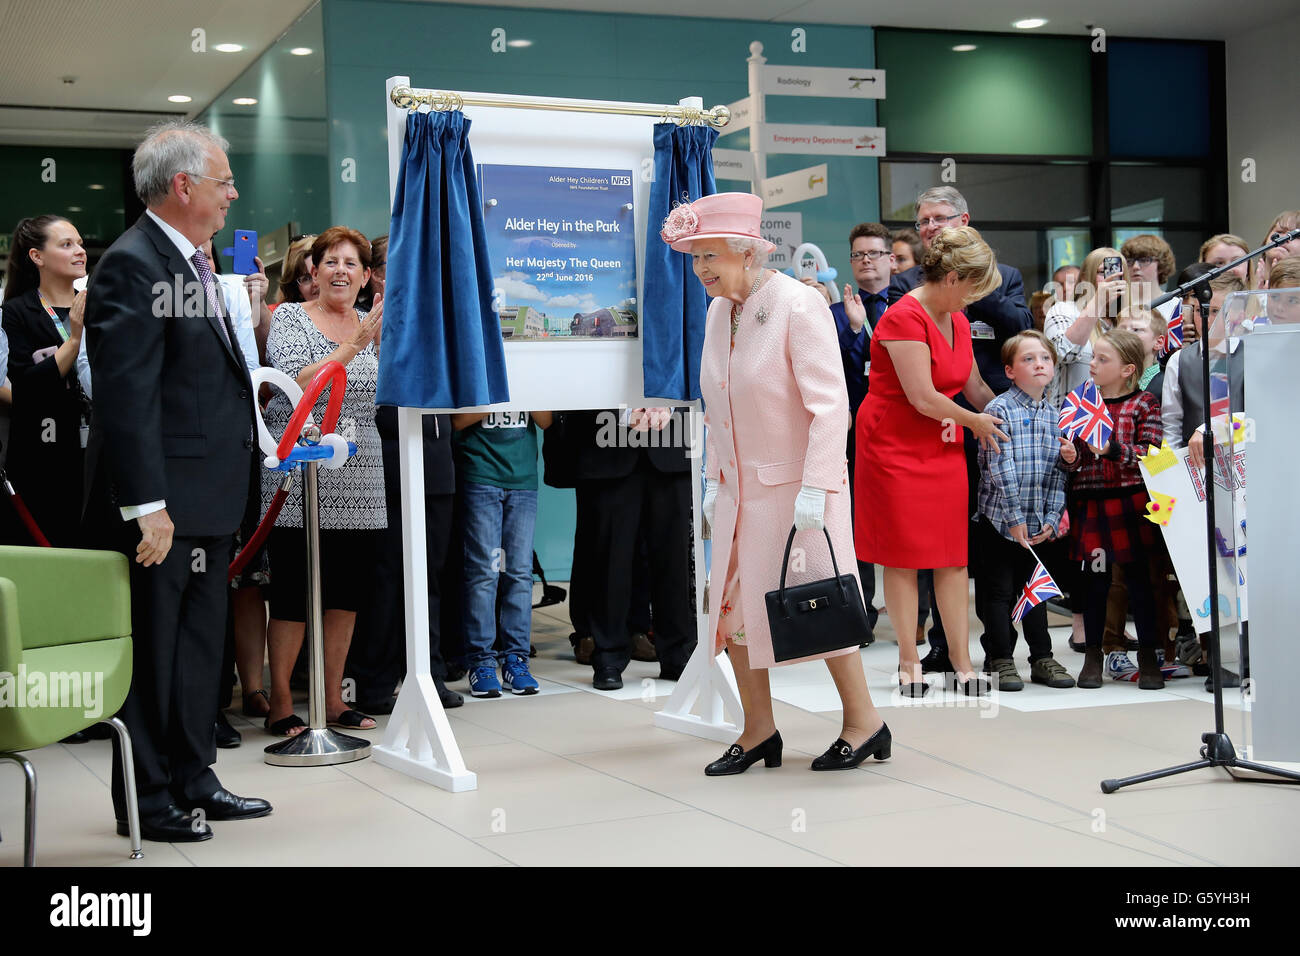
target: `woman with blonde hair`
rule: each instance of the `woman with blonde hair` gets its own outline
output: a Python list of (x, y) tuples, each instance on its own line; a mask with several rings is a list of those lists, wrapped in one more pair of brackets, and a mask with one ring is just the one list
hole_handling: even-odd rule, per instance
[(899, 645), (899, 681), (903, 694), (917, 698), (927, 692), (915, 643), (918, 569), (934, 569), (935, 594), (949, 636), (949, 653), (958, 687), (970, 696), (987, 693), (988, 683), (974, 675), (968, 648), (968, 493), (962, 428), (969, 428), (981, 444), (996, 452), (1007, 435), (996, 427), (1001, 419), (959, 406), (953, 399), (961, 393), (974, 409), (982, 410), (994, 396), (975, 364), (969, 324), (961, 309), (999, 287), (1001, 278), (993, 252), (973, 227), (944, 228), (931, 242), (921, 262), (923, 282), (888, 309), (876, 326), (871, 345), (872, 383), (856, 420), (855, 525), (858, 560), (883, 565), (885, 599)]
[[(1123, 307), (1127, 297), (1127, 287), (1123, 273), (1123, 258), (1118, 250), (1110, 247), (1101, 247), (1091, 251), (1084, 259), (1072, 301), (1060, 301), (1053, 304), (1047, 312), (1043, 331), (1057, 351), (1058, 359), (1054, 380), (1047, 394), (1050, 400), (1058, 404), (1067, 394), (1087, 380), (1095, 342), (1115, 325), (1116, 317)], [(1106, 273), (1103, 268), (1106, 260), (1111, 258), (1119, 260), (1119, 272)]]

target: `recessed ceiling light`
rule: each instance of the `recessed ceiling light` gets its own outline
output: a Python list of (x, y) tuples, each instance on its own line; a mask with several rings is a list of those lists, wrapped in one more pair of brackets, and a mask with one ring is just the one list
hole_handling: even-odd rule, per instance
[(1027, 18), (1013, 22), (1012, 26), (1017, 29), (1026, 29), (1024, 30), (1035, 29), (1044, 26), (1049, 22), (1047, 19), (1039, 18)]
[(240, 52), (244, 49), (243, 45), (231, 43), (224, 43), (215, 45), (214, 49), (223, 53), (235, 53)]
[(88, 184), (87, 188), (91, 190), (102, 190), (105, 188), (103, 184)]
[(521, 48), (533, 46), (533, 41), (529, 39), (516, 39), (507, 41), (507, 46), (510, 47)]
[(968, 52), (976, 50), (977, 46), (973, 44), (960, 44), (952, 47), (952, 50), (956, 52)]
[(174, 94), (167, 97), (168, 101), (174, 103), (188, 103), (192, 101), (192, 97), (181, 94)]
[(73, 212), (79, 212), (83, 211), (82, 207), (74, 205), (67, 207), (68, 211)]
[(306, 56), (311, 54), (314, 52), (312, 48), (304, 47), (295, 47), (288, 51), (291, 55), (300, 56)]
[(256, 98), (246, 97), (233, 98), (232, 102), (234, 105), (247, 106), (255, 105), (259, 102)]

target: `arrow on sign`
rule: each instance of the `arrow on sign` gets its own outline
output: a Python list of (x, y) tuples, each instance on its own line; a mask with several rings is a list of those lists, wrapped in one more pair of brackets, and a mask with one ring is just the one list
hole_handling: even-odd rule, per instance
[(810, 190), (818, 183), (825, 183), (825, 176), (809, 176), (808, 185)]
[(863, 77), (856, 77), (850, 76), (849, 79), (852, 83), (851, 89), (860, 89), (862, 82), (870, 82), (875, 83), (877, 78), (875, 76)]

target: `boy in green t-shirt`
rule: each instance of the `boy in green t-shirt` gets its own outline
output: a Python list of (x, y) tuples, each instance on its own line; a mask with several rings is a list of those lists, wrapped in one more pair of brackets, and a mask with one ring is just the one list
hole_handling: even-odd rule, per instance
[[(499, 698), (503, 686), (516, 694), (536, 694), (540, 685), (529, 672), (532, 584), (532, 556), (537, 504), (537, 443), (535, 426), (550, 427), (552, 412), (502, 411), (454, 415), (456, 464), (461, 486), (464, 539), (463, 613), (470, 688), (472, 697)], [(493, 648), (498, 632), (502, 635), (501, 680), (496, 679), (498, 658)], [(499, 588), (501, 597), (499, 629), (497, 615)]]

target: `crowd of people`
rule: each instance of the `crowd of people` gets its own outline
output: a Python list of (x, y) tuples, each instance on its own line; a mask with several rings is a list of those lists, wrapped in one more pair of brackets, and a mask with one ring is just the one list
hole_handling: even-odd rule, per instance
[[(956, 188), (934, 187), (918, 197), (916, 231), (859, 223), (848, 236), (853, 278), (841, 301), (764, 267), (771, 246), (757, 232), (761, 201), (742, 193), (706, 197), (664, 234), (712, 296), (701, 366), (706, 428), (704, 515), (714, 539), (709, 628), (716, 647), (730, 654), (746, 712), (745, 735), (706, 771), (723, 775), (782, 760), (766, 670), (776, 664), (764, 606), (792, 520), (808, 555), (804, 577), (831, 573), (809, 533), (842, 552), (864, 595), (868, 632), (824, 657), (845, 705), (842, 732), (813, 769), (839, 769), (890, 756), (890, 732), (873, 706), (856, 649), (874, 639), (876, 564), (899, 647), (899, 688), (910, 697), (927, 693), (926, 673), (944, 672), (963, 694), (1020, 690), (1011, 607), (1040, 552), (1075, 617), (1070, 647), (1085, 654), (1078, 687), (1101, 687), (1103, 674), (1150, 689), (1204, 667), (1159, 534), (1140, 518), (1145, 497), (1136, 458), (1162, 439), (1204, 456), (1197, 347), (1226, 348), (1186, 302), (1180, 339), (1197, 348), (1172, 349), (1168, 323), (1178, 302), (1152, 310), (1151, 299), (1176, 273), (1172, 250), (1158, 235), (1140, 235), (1056, 271), (1050, 288), (1026, 301), (1021, 273), (995, 258)], [(269, 803), (228, 793), (211, 772), (215, 748), (241, 742), (224, 715), (238, 674), (242, 711), (279, 737), (302, 732), (293, 697), (301, 675), (307, 576), (301, 490), (293, 483), (266, 542), (228, 582), (226, 570), (282, 487), (282, 476), (263, 469), (255, 440), (252, 373), (269, 365), (305, 385), (330, 361), (348, 372), (337, 431), (357, 448), (347, 467), (318, 475), (326, 720), (359, 731), (392, 710), (406, 664), (396, 409), (376, 406), (387, 244), (340, 225), (291, 243), (274, 295), (260, 260), (249, 276), (222, 276), (212, 245), (238, 195), (223, 141), (202, 126), (172, 122), (151, 130), (134, 155), (135, 186), (148, 211), (106, 251), (87, 290), (87, 254), (74, 222), (51, 214), (23, 220), (14, 232), (0, 324), (8, 343), (9, 476), (30, 515), (6, 514), (0, 529), (8, 543), (110, 548), (131, 557), (136, 677), (122, 714), (133, 734), (146, 837), (184, 841), (212, 836), (202, 821), (269, 814)], [(474, 697), (538, 693), (529, 665), (538, 482), (576, 490), (577, 514), (569, 604), (574, 652), (600, 690), (618, 690), (629, 659), (658, 660), (661, 679), (679, 678), (696, 645), (688, 410), (646, 408), (597, 411), (522, 410), (423, 417), (431, 670), (444, 708), (464, 702), (447, 684), (463, 679)], [(1065, 393), (1091, 378), (1116, 422), (1104, 447), (1062, 437), (1055, 413)], [(1300, 284), (1300, 241), (1270, 253), (1257, 269), (1215, 280), (1210, 322), (1233, 290)], [(1054, 657), (1042, 604), (1023, 616), (1032, 682), (1065, 689), (1077, 683)], [(1241, 255), (1246, 241), (1226, 233), (1210, 237), (1180, 281)], [(293, 412), (286, 395), (265, 386), (256, 400), (277, 436)], [(986, 657), (978, 673), (967, 650), (969, 568)], [(1276, 217), (1270, 236), (1300, 223), (1293, 211)], [(119, 772), (112, 787), (119, 821), (126, 820)], [(1124, 621), (1130, 607), (1138, 636), (1130, 649)]]

